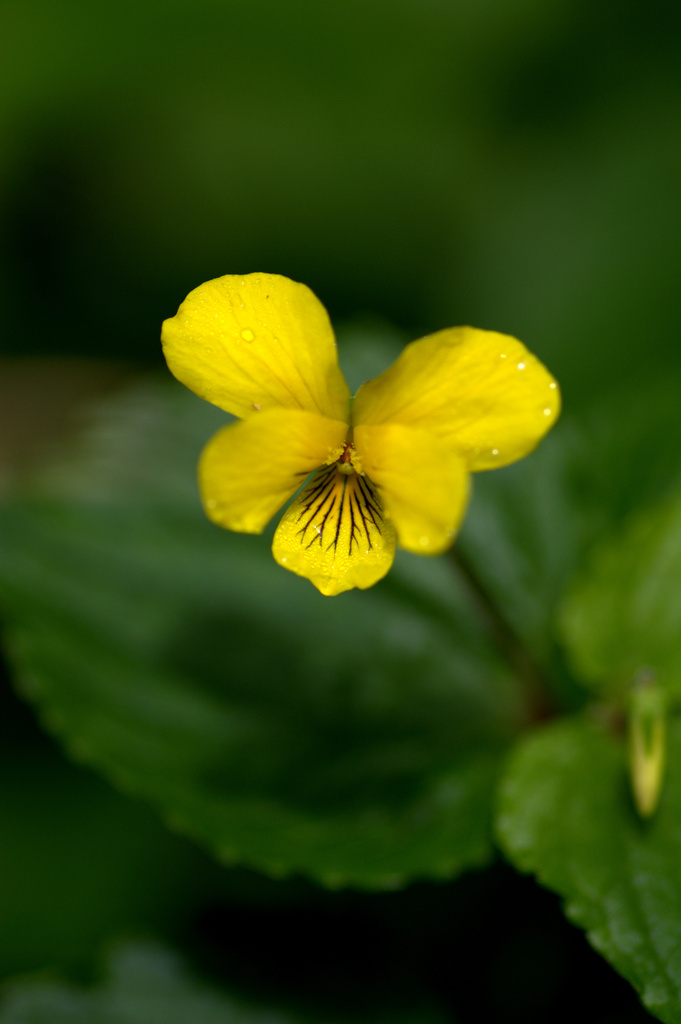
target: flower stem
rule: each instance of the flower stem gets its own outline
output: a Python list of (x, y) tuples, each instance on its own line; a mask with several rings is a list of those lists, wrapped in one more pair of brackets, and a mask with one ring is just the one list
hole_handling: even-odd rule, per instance
[(449, 552), (452, 562), (465, 583), (480, 611), (498, 648), (505, 660), (524, 687), (528, 723), (535, 723), (554, 717), (557, 712), (551, 692), (552, 688), (544, 670), (505, 616), (497, 603), (459, 546), (454, 546)]

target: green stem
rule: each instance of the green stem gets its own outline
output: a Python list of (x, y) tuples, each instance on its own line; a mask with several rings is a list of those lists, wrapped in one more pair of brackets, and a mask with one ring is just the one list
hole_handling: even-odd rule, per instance
[(469, 561), (459, 547), (455, 546), (449, 552), (452, 562), (463, 579), (488, 626), (490, 632), (504, 659), (524, 686), (528, 719), (532, 723), (555, 717), (556, 711), (551, 695), (551, 687), (544, 671), (524, 642), (509, 622)]

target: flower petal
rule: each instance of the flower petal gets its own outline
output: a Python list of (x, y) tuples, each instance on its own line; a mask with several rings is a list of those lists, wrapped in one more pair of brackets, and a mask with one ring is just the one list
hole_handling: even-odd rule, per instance
[(309, 579), (324, 595), (334, 595), (356, 587), (364, 589), (373, 585), (387, 573), (393, 562), (396, 544), (395, 531), (383, 515), (380, 499), (370, 481), (352, 472), (343, 474), (335, 465), (321, 468), (286, 512), (277, 529), (273, 543), (273, 554), (279, 565)]
[(354, 441), (364, 470), (377, 487), (384, 504), (386, 514), (395, 526), (400, 546), (417, 554), (440, 554), (450, 546), (463, 518), (469, 495), (469, 476), (465, 462), (442, 440), (426, 431), (395, 424), (382, 425), (363, 425), (355, 428)]
[(560, 395), (557, 383), (542, 364), (516, 339), (506, 335), (464, 327), (444, 330), (408, 345), (392, 366), (384, 374), (360, 387), (353, 408), (354, 424), (396, 423), (424, 428), (438, 435), (465, 459), (471, 471), (495, 468), (517, 460), (533, 449), (555, 421), (560, 411)]
[(199, 464), (199, 485), (206, 514), (212, 521), (225, 528), (241, 532), (260, 533), (275, 513), (301, 485), (307, 475), (325, 461), (331, 451), (341, 445), (347, 432), (347, 424), (304, 411), (274, 409), (222, 428), (208, 443), (202, 453)]
[(243, 276), (233, 275), (211, 280), (190, 293), (180, 307), (177, 314), (164, 322), (161, 336), (166, 360), (171, 371), (178, 379), (201, 397), (242, 418), (256, 411), (274, 407), (297, 408), (319, 413), (333, 419), (347, 419), (350, 393), (338, 366), (334, 335), (325, 309), (308, 287), (278, 275), (256, 273)]

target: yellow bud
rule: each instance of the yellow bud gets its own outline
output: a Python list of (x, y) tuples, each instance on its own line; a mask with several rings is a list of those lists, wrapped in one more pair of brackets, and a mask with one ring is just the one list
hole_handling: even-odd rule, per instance
[(634, 803), (641, 818), (650, 818), (658, 806), (665, 770), (666, 748), (666, 704), (665, 693), (650, 670), (642, 670), (634, 680), (630, 695), (628, 725), (629, 751), (629, 767)]

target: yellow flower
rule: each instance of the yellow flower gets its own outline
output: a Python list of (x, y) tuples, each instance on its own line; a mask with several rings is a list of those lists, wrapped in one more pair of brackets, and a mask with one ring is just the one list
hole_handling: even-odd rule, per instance
[(385, 575), (393, 562), (396, 544), (414, 553), (436, 555), (451, 546), (469, 499), (469, 473), (507, 465), (531, 451), (554, 422), (561, 408), (558, 386), (543, 365), (512, 337), (468, 327), (445, 329), (409, 344), (386, 373), (362, 385), (353, 402), (338, 365), (334, 334), (324, 307), (307, 287), (281, 276), (260, 273), (214, 279), (191, 292), (174, 317), (165, 321), (161, 337), (170, 372), (200, 396), (241, 419), (222, 428), (206, 445), (199, 462), (199, 486), (207, 517), (225, 529), (258, 534), (312, 472), (311, 479), (287, 509), (274, 535), (273, 554), (279, 564), (308, 579), (325, 595), (371, 586)]

